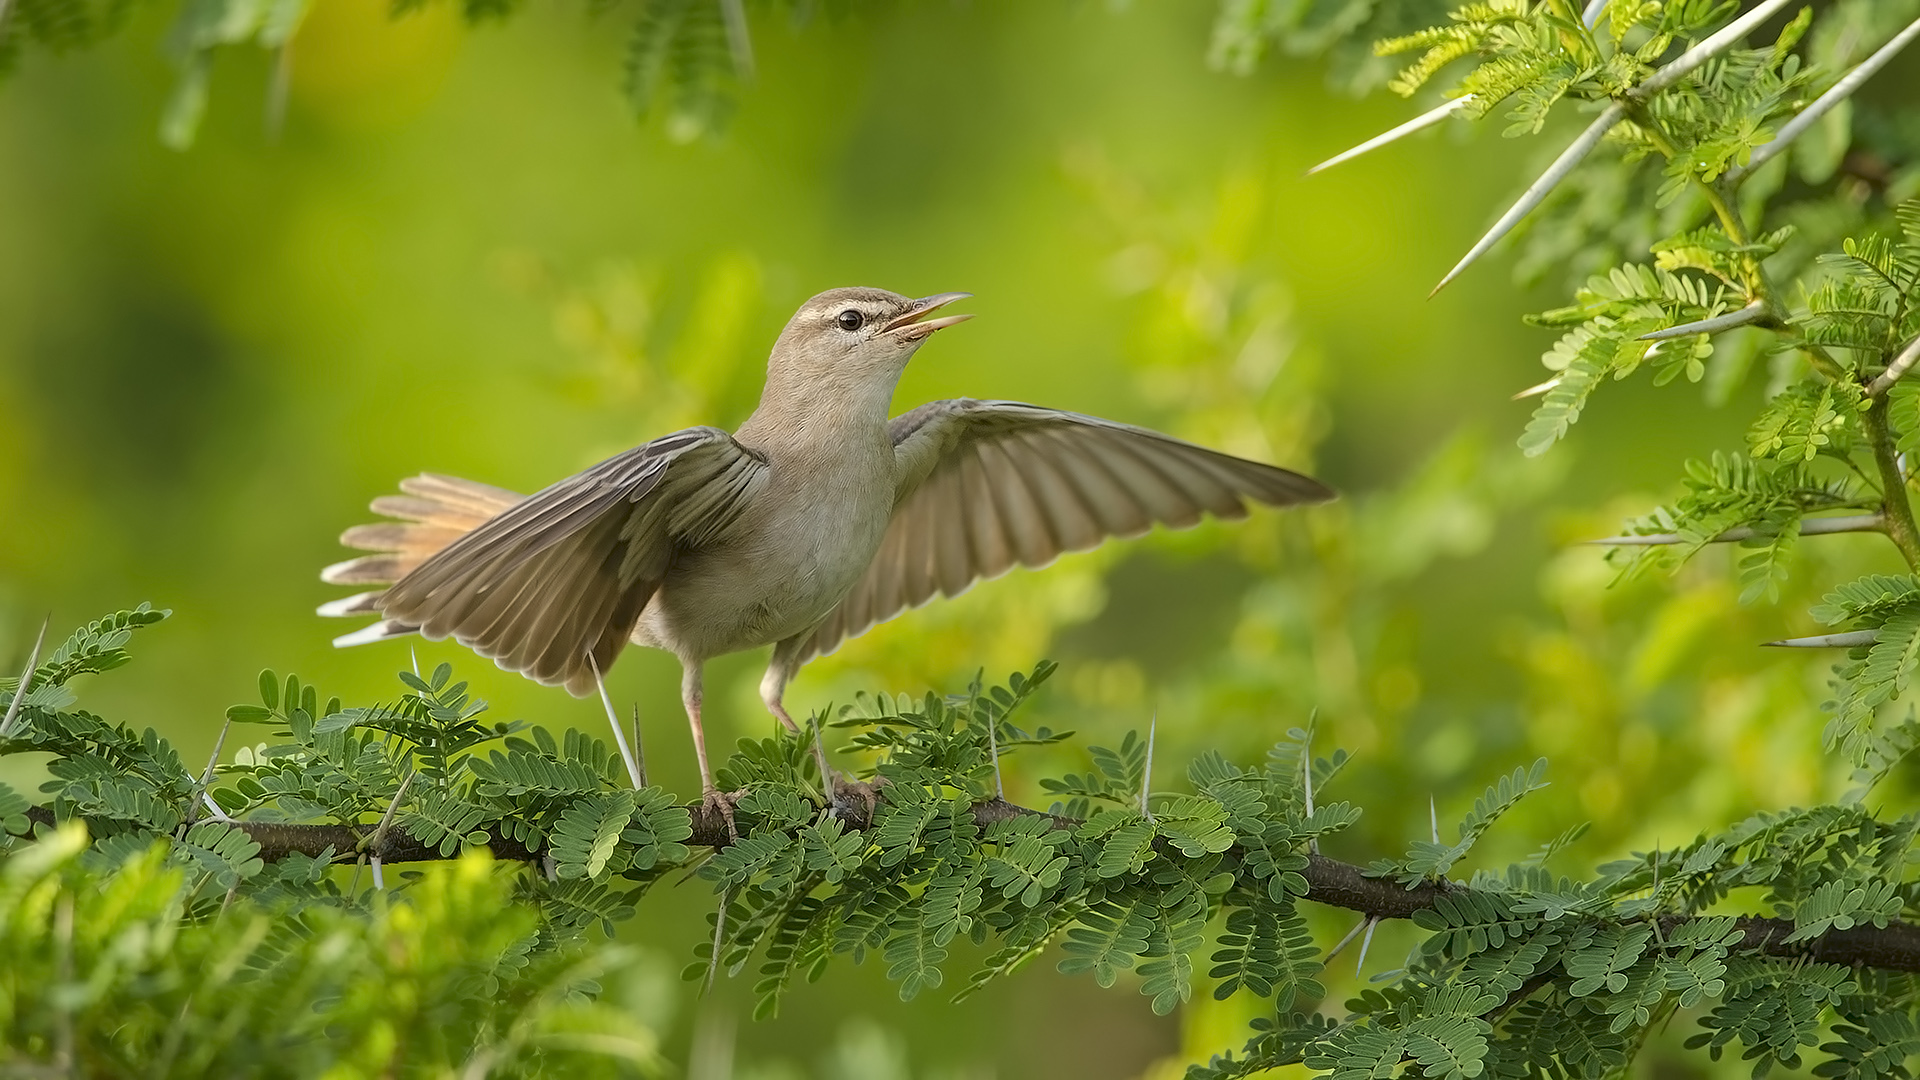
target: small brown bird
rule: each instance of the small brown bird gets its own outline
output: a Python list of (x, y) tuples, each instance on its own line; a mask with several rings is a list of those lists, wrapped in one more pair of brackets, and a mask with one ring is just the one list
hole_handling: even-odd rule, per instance
[(801, 306), (774, 344), (761, 403), (735, 434), (700, 426), (660, 437), (530, 495), (429, 473), (400, 482), (403, 495), (377, 498), (371, 509), (398, 521), (349, 528), (341, 543), (376, 553), (326, 567), (321, 578), (333, 584), (391, 584), (322, 606), (323, 615), (380, 614), (383, 620), (334, 642), (344, 647), (417, 632), (430, 640), (453, 638), (505, 668), (585, 697), (628, 642), (671, 651), (683, 664), (683, 697), (708, 803), (718, 802), (701, 727), (702, 666), (711, 657), (773, 644), (760, 694), (773, 715), (797, 732), (781, 701), (785, 687), (803, 663), (904, 610), (1020, 565), (1042, 567), (1061, 554), (1163, 526), (1190, 527), (1204, 514), (1244, 518), (1247, 500), (1278, 506), (1324, 501), (1334, 493), (1313, 479), (1108, 420), (1013, 402), (954, 399), (931, 402), (888, 420), (892, 394), (909, 360), (933, 333), (971, 317), (929, 315), (970, 293), (944, 293), (916, 300), (878, 289), (846, 287), (819, 294)]

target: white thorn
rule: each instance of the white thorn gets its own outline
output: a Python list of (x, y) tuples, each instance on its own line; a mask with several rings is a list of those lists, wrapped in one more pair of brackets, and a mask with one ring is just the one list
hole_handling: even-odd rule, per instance
[(235, 820), (229, 816), (211, 799), (210, 795), (203, 791), (200, 796), (201, 800), (206, 806), (215, 820), (225, 823), (231, 823)]
[(1511, 399), (1516, 401), (1547, 393), (1559, 385), (1563, 380), (1563, 376), (1555, 375), (1547, 380), (1518, 392), (1512, 395)]
[(1371, 920), (1370, 916), (1363, 915), (1350, 931), (1332, 947), (1323, 962), (1323, 967), (1330, 963), (1342, 950), (1358, 936)]
[(1835, 106), (1850, 96), (1920, 34), (1920, 20), (1915, 20), (1884, 46), (1858, 65), (1782, 127), (1773, 139), (1754, 150), (1747, 164), (1730, 169), (1725, 175), (1727, 183), (1737, 183), (1779, 153)]
[(997, 718), (989, 716), (987, 725), (988, 729), (990, 754), (994, 771), (995, 793), (996, 799), (1004, 801), (1004, 788), (997, 746)]
[(1764, 0), (1756, 7), (1656, 71), (1628, 93), (1631, 98), (1643, 101), (1671, 85), (1741, 39), (1792, 0)]
[(1616, 101), (1610, 104), (1588, 127), (1523, 194), (1518, 200), (1435, 287), (1432, 294), (1436, 294), (1480, 257), (1543, 201), (1551, 192), (1598, 144), (1607, 132), (1626, 115), (1626, 103)]
[(1742, 308), (1710, 318), (1667, 328), (1641, 335), (1635, 340), (1648, 341), (1659, 341), (1688, 336), (1700, 333), (1713, 333), (1753, 323), (1763, 317), (1767, 308), (1763, 301), (1755, 300)]
[(1310, 176), (1379, 148), (1438, 123), (1460, 111), (1474, 101), (1474, 95), (1470, 94), (1449, 101), (1344, 152), (1328, 159), (1308, 169), (1306, 175)]
[[(1810, 536), (1860, 532), (1881, 531), (1884, 527), (1884, 521), (1880, 514), (1866, 514), (1833, 517), (1805, 519), (1800, 523), (1799, 532), (1801, 536)], [(1678, 533), (1652, 533), (1654, 534), (1623, 535), (1601, 538), (1584, 542), (1593, 545), (1622, 547), (1675, 545), (1689, 541)], [(1708, 543), (1726, 543), (1742, 541), (1756, 535), (1751, 527), (1739, 526), (1711, 538)]]
[(1909, 343), (1867, 387), (1867, 395), (1872, 398), (1884, 394), (1920, 360), (1920, 336)]
[(636, 791), (646, 786), (638, 763), (629, 747), (620, 723), (615, 713), (605, 686), (603, 676), (590, 649), (585, 655), (595, 678), (596, 686), (611, 726), (616, 743)]
[(1369, 917), (1365, 925), (1365, 931), (1356, 965), (1356, 976), (1363, 973), (1365, 959), (1371, 943), (1374, 932), (1380, 920), (1375, 917)]
[(731, 891), (730, 887), (721, 892), (716, 916), (711, 960), (702, 991), (703, 997), (711, 994), (721, 959), (721, 949), (725, 919)]
[(1155, 738), (1157, 729), (1157, 708), (1150, 718), (1149, 733), (1146, 748), (1146, 756), (1139, 799), (1139, 810), (1143, 817), (1150, 821), (1154, 820), (1148, 805)]
[(1763, 647), (1808, 648), (1850, 648), (1873, 644), (1879, 640), (1878, 629), (1856, 631), (1777, 640), (1762, 643)]
[(410, 644), (409, 649), (410, 661), (413, 673), (418, 679), (420, 676), (420, 671), (417, 656), (417, 648)]
[(741, 0), (721, 0), (721, 4), (729, 47), (736, 75), (742, 82), (751, 82), (755, 76), (755, 62), (747, 18)]
[(372, 855), (369, 861), (372, 873), (373, 886), (376, 891), (384, 891), (384, 885), (381, 858), (377, 855)]
[(1430, 794), (1429, 804), (1430, 812), (1430, 821), (1431, 839), (1434, 844), (1438, 846), (1440, 839), (1437, 824), (1437, 809), (1432, 795)]
[(1606, 7), (1608, 0), (1590, 0), (1582, 16), (1584, 24), (1590, 28), (1594, 27)]
[(23, 703), (29, 691), (32, 678), (37, 671), (38, 659), (50, 622), (50, 613), (45, 619), (32, 647), (8, 708), (4, 716), (0, 718), (0, 738), (10, 737), (15, 733), (16, 721), (21, 714)]
[(377, 859), (377, 852), (391, 823), (399, 805), (416, 774), (410, 771), (403, 778), (367, 846), (375, 853), (373, 857)]
[[(1311, 720), (1307, 739), (1303, 747), (1303, 784), (1305, 816), (1310, 819), (1314, 812), (1312, 775), (1311, 732)], [(1308, 846), (1311, 854), (1320, 854), (1316, 837), (1310, 839)]]

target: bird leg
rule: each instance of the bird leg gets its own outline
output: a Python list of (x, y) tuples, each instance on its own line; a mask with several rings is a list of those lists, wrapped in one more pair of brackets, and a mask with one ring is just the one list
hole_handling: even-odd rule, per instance
[[(804, 737), (804, 733), (785, 709), (782, 701), (785, 687), (797, 668), (790, 655), (797, 650), (800, 639), (796, 637), (779, 643), (776, 647), (760, 686), (761, 698), (771, 714), (782, 722), (788, 730), (797, 736)], [(815, 758), (823, 784), (827, 787), (830, 796), (836, 788), (848, 781), (828, 766), (823, 746), (816, 730), (813, 741)]]
[(702, 807), (718, 813), (724, 819), (730, 839), (738, 839), (734, 818), (734, 795), (719, 791), (714, 783), (705, 744), (701, 713), (703, 695), (702, 686), (702, 664), (694, 661), (683, 661), (683, 681), (682, 690), (683, 704), (689, 720), (693, 743), (702, 783)]

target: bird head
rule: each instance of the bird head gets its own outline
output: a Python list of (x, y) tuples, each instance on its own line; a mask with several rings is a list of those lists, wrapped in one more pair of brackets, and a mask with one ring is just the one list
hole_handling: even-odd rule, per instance
[(821, 424), (829, 430), (837, 417), (857, 418), (883, 424), (895, 386), (912, 356), (935, 332), (971, 318), (966, 314), (931, 317), (936, 311), (971, 294), (953, 291), (916, 299), (874, 288), (840, 288), (821, 293), (804, 303), (784, 328), (769, 357), (768, 378), (757, 417), (780, 416), (783, 424)]
[(969, 293), (951, 292), (915, 299), (879, 289), (856, 287), (828, 290), (808, 300), (788, 323), (775, 350), (776, 362), (785, 356), (807, 375), (824, 378), (839, 373), (869, 375), (890, 370), (897, 375), (914, 352), (936, 331), (970, 319), (970, 313), (930, 318), (933, 313), (953, 302), (970, 297)]

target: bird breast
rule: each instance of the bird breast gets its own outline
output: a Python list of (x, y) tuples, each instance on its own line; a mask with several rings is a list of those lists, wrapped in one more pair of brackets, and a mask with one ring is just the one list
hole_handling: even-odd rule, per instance
[(682, 551), (643, 614), (635, 640), (670, 650), (686, 659), (700, 659), (771, 644), (813, 629), (843, 600), (870, 565), (890, 522), (894, 501), (895, 469), (890, 442), (882, 454), (844, 446), (827, 453), (803, 456), (768, 453), (773, 474), (754, 503), (726, 535), (701, 549)]

